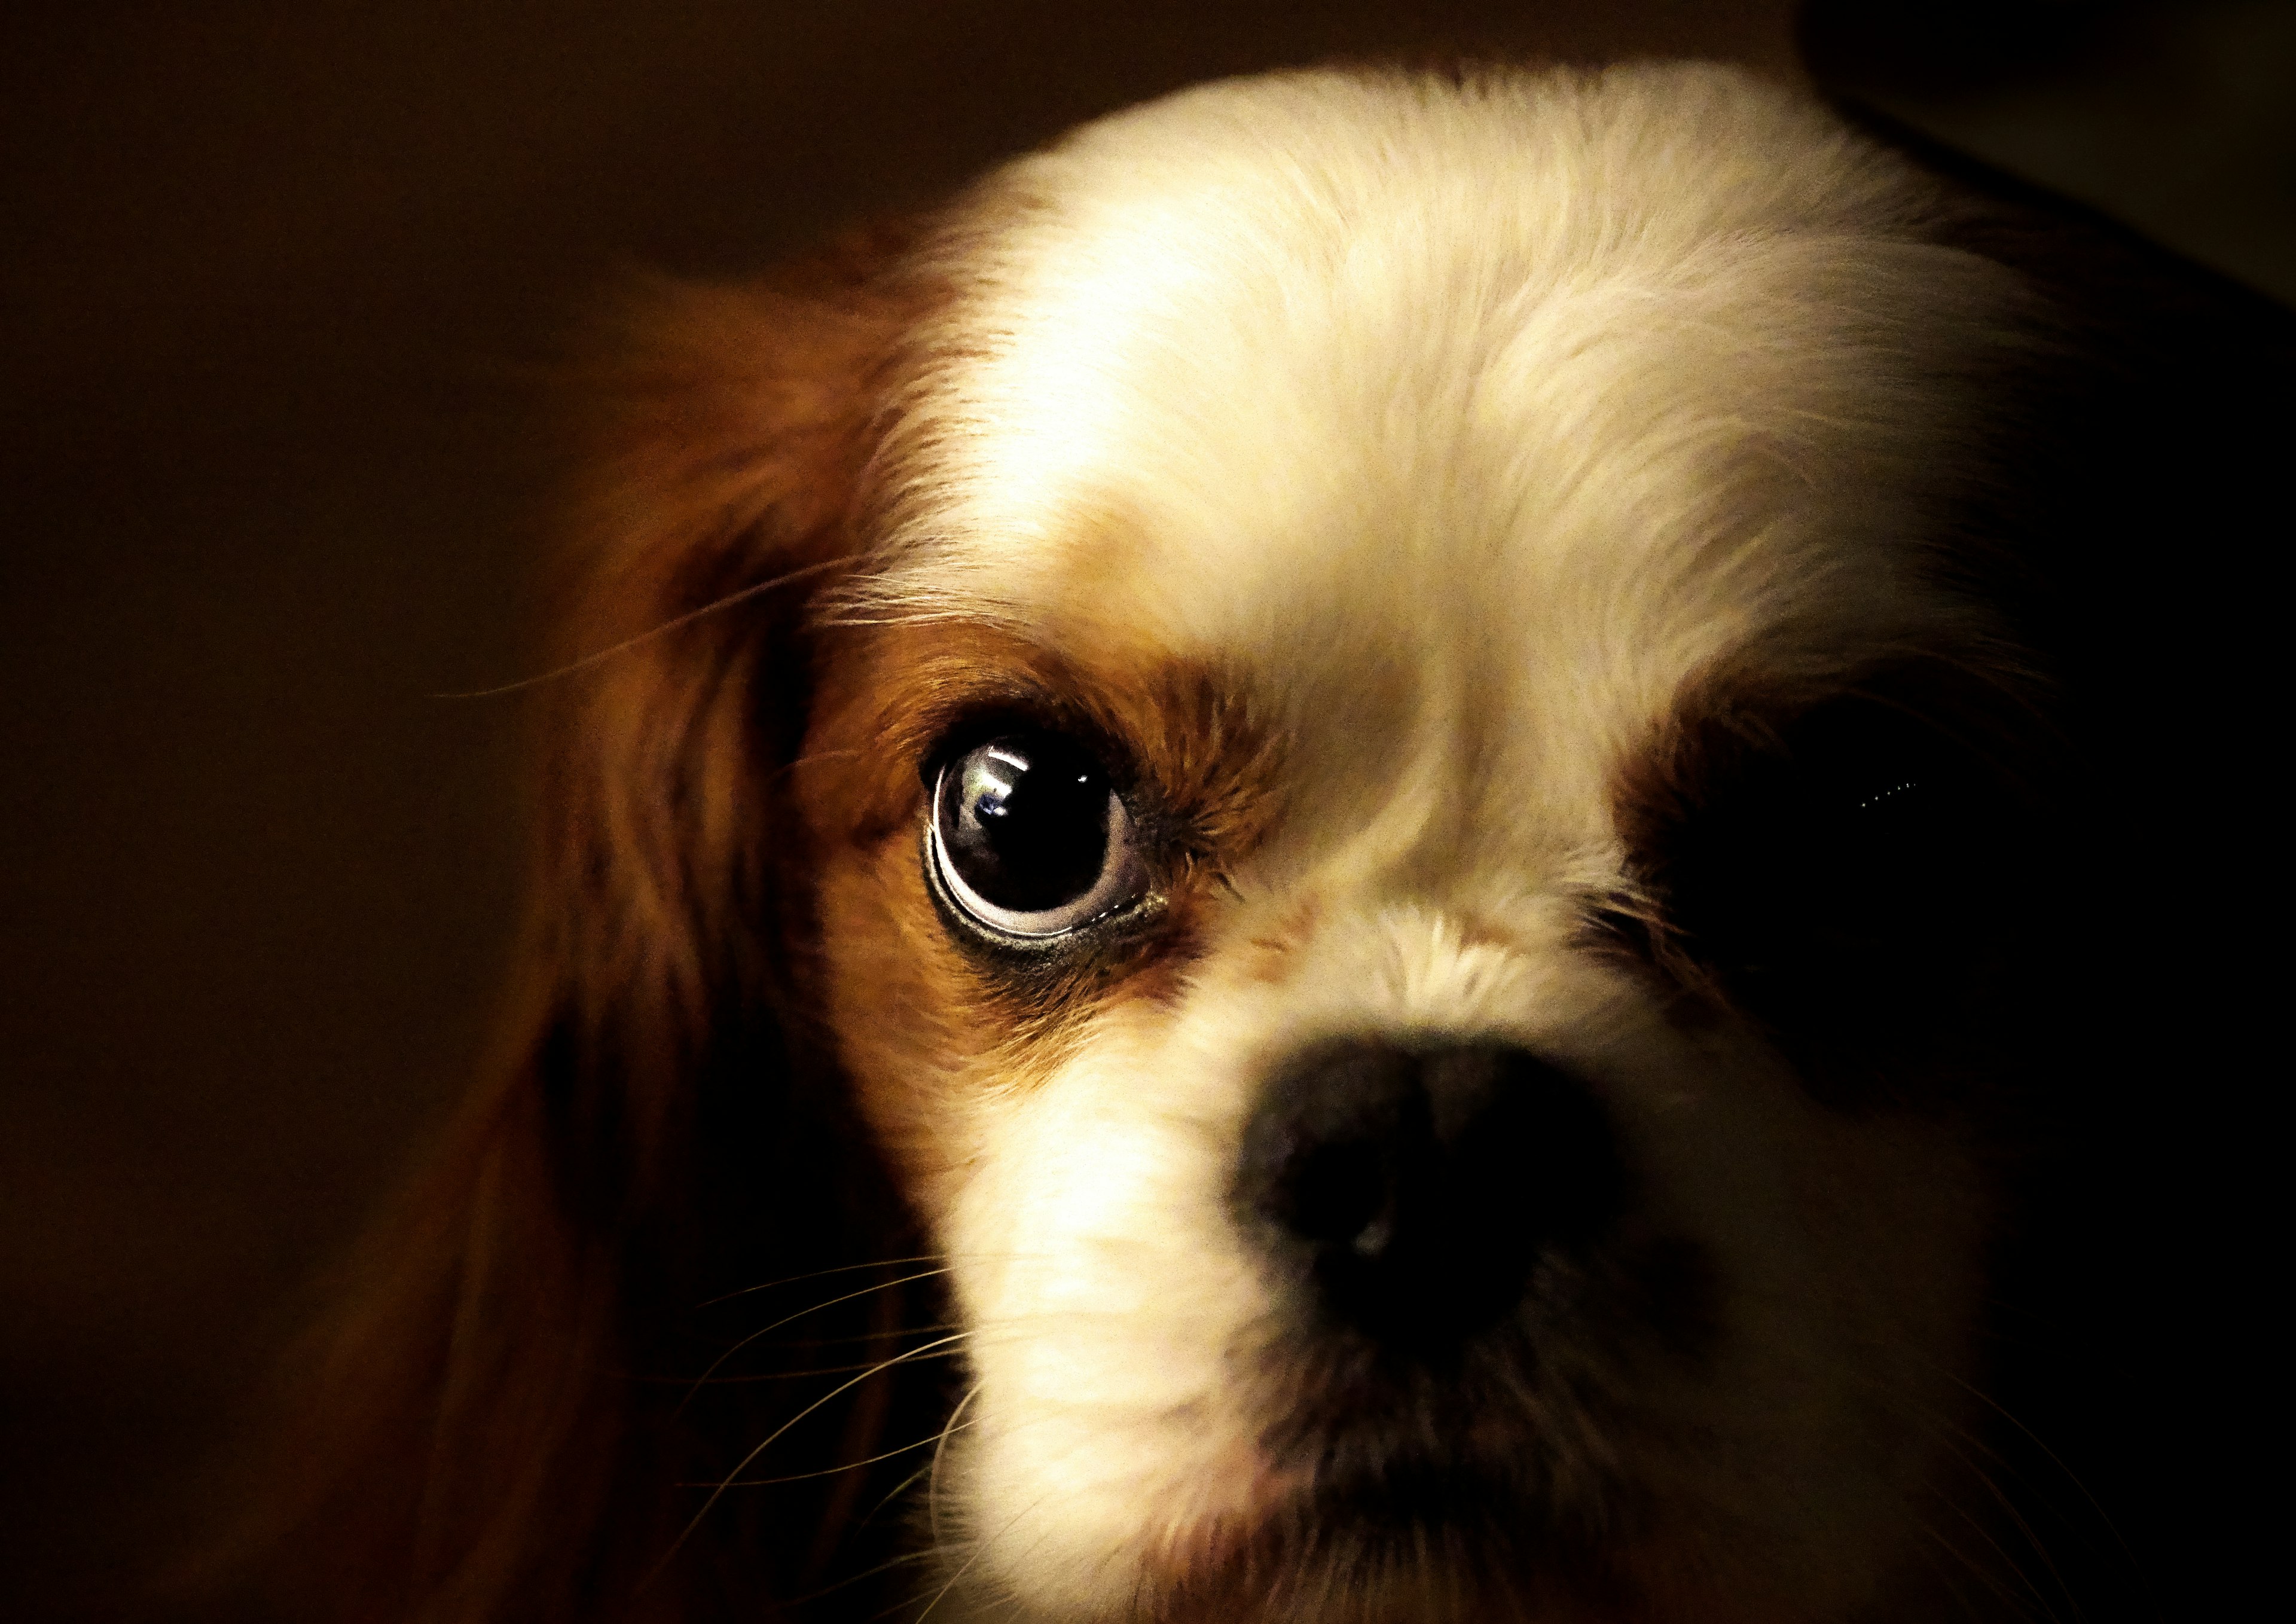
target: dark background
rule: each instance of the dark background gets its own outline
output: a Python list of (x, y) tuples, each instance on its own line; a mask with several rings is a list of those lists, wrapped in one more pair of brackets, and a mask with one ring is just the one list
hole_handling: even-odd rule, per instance
[(1401, 19), (1371, 4), (366, 4), (227, 0), (193, 6), (101, 3), (11, 9), (0, 28), (0, 1613), (11, 1619), (160, 1618), (134, 1596), (144, 1574), (228, 1480), (217, 1464), (311, 1275), (445, 1108), (481, 1029), (517, 900), (519, 699), (439, 699), (532, 671), (534, 567), (551, 468), (537, 378), (572, 319), (630, 267), (729, 274), (755, 268), (853, 213), (931, 199), (984, 165), (1098, 111), (1215, 73), (1402, 49), (1724, 55), (1814, 76), (1968, 150), (2086, 200), (2283, 299), (2296, 299), (2296, 8), (2280, 0), (2141, 4), (1822, 0), (1798, 25), (1792, 0), (1427, 5)]

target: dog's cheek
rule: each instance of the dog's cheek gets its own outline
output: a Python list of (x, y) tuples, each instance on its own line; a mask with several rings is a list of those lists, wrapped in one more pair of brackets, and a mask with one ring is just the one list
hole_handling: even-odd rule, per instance
[(1693, 1382), (1656, 1390), (1661, 1435), (1677, 1440), (1651, 1462), (1662, 1493), (1688, 1510), (1689, 1566), (1735, 1568), (1777, 1594), (1779, 1609), (1825, 1617), (1853, 1609), (1922, 1560), (1923, 1527), (1952, 1514), (1953, 1447), (1976, 1376), (1974, 1336), (1993, 1202), (1966, 1134), (1951, 1120), (1911, 1115), (1846, 1117), (1812, 1103), (1781, 1063), (1748, 1047), (1654, 1118), (1646, 1146), (1669, 1226), (1702, 1236), (1715, 1256), (1722, 1285), (1724, 1329), (1716, 1361)]
[(1225, 1214), (1234, 1079), (1213, 1067), (1191, 1067), (1171, 1040), (1176, 1016), (1151, 1000), (1104, 1006), (1054, 1075), (982, 1095), (974, 1109), (979, 1154), (951, 1208), (946, 1233), (977, 1381), (954, 1479), (967, 1532), (981, 1542), (976, 1573), (1053, 1617), (1103, 1617), (1183, 1547), (1249, 1506), (1262, 1469), (1250, 1418), (1237, 1403), (1230, 1353), (1267, 1307), (1257, 1274)]
[(914, 842), (896, 835), (832, 847), (826, 854), (818, 900), (828, 1029), (862, 1111), (922, 1217), (932, 1223), (946, 1206), (952, 1177), (970, 1158), (959, 1098), (965, 1079), (979, 1068), (989, 1040), (968, 995), (971, 989), (917, 879)]

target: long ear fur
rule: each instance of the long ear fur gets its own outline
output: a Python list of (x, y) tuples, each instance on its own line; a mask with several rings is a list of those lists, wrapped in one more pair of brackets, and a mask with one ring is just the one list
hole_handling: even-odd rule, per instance
[[(368, 1246), (368, 1264), (316, 1350), (290, 1461), (275, 1478), (293, 1616), (435, 1620), (772, 1618), (775, 1601), (870, 1564), (849, 1533), (868, 1473), (835, 1471), (875, 1452), (900, 1415), (889, 1374), (824, 1406), (750, 1464), (741, 1455), (843, 1379), (822, 1368), (862, 1366), (901, 1349), (902, 1310), (882, 1269), (809, 1278), (914, 1251), (898, 1199), (849, 1121), (823, 1046), (802, 1015), (813, 928), (799, 821), (784, 803), (814, 674), (808, 603), (863, 547), (862, 491), (903, 365), (902, 341), (931, 295), (904, 271), (904, 233), (855, 237), (790, 278), (743, 290), (659, 289), (625, 331), (589, 455), (571, 652), (617, 650), (550, 684), (529, 945), (501, 1051), (422, 1178)], [(749, 1332), (849, 1292), (856, 1296), (728, 1358), (706, 1387), (691, 1382)], [(807, 1481), (709, 1494), (712, 1483), (811, 1473)]]
[(1989, 1393), (2003, 1415), (1988, 1471), (2018, 1513), (2011, 1546), (2097, 1618), (2220, 1617), (2238, 1611), (2244, 1571), (2213, 1553), (2266, 1546), (2237, 1530), (2259, 1515), (2231, 1457), (2259, 1393), (2278, 1377), (2239, 1364), (2272, 1340), (2251, 1325), (2252, 1264), (2280, 1151), (2234, 1129), (2259, 1053), (2278, 1052), (2278, 972), (2271, 956), (2244, 950), (2273, 908), (2255, 859), (2282, 843), (2277, 798), (2254, 791), (2259, 742), (2277, 736), (2285, 638), (2281, 595), (2259, 589), (2285, 532), (2287, 447), (2296, 439), (2296, 314), (2093, 214), (1866, 114), (1864, 119), (1972, 198), (1959, 240), (2021, 271), (2037, 293), (2040, 343), (1997, 410), (2005, 432), (2003, 528), (2016, 537), (2030, 578), (2021, 627), (2061, 677), (2071, 763), (2052, 838), (2055, 878), (2003, 896), (2002, 908), (2036, 918), (2035, 967), (2059, 985), (2035, 1021), (2015, 1229), (2001, 1238)]

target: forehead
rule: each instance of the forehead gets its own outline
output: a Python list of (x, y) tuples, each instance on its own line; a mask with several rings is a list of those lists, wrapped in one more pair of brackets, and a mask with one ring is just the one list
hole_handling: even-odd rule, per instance
[(1244, 671), (1297, 731), (1349, 704), (1423, 718), (1431, 704), (1543, 718), (1546, 734), (1631, 731), (1700, 673), (1747, 658), (1855, 664), (1865, 652), (1924, 637), (1952, 610), (1922, 576), (1922, 540), (1953, 493), (1970, 385), (2005, 298), (1988, 264), (1921, 239), (1929, 194), (1911, 175), (1797, 100), (1719, 69), (1676, 68), (1458, 81), (1322, 73), (1210, 87), (1097, 125), (998, 176), (952, 232), (943, 266), (955, 291), (890, 461), (901, 491), (875, 607), (999, 622), (1093, 664), (1120, 650)]

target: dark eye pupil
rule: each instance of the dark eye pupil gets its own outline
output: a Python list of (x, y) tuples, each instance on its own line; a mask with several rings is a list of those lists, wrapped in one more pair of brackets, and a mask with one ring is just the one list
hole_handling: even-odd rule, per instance
[(950, 865), (985, 901), (1018, 913), (1047, 911), (1074, 900), (1092, 889), (1105, 867), (1109, 844), (1111, 786), (1096, 762), (1076, 747), (1056, 738), (1022, 736), (993, 740), (951, 763), (941, 780), (940, 834)]

